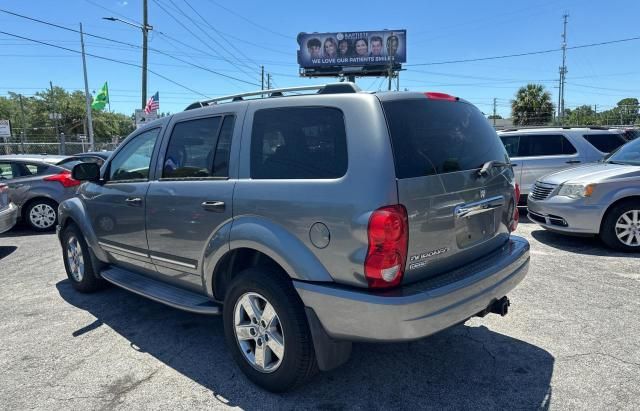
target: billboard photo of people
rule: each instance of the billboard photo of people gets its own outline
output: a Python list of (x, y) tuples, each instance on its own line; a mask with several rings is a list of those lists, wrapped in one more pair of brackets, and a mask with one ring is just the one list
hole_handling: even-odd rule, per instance
[(406, 63), (406, 30), (384, 30), (382, 31), (342, 32), (332, 33), (299, 33), (298, 38), (299, 49), (298, 54), (298, 62), (301, 68), (324, 67), (353, 66), (378, 66), (393, 63)]

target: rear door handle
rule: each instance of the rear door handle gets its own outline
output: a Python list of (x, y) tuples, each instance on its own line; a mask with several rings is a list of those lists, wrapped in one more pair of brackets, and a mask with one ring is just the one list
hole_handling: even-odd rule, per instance
[(138, 197), (130, 197), (125, 200), (125, 203), (126, 201), (127, 205), (134, 206), (140, 206), (142, 203), (142, 198)]
[(222, 201), (204, 201), (201, 205), (203, 209), (207, 211), (218, 212), (224, 212), (225, 210), (225, 203)]
[(582, 162), (579, 160), (570, 160), (565, 162), (568, 164), (577, 164)]

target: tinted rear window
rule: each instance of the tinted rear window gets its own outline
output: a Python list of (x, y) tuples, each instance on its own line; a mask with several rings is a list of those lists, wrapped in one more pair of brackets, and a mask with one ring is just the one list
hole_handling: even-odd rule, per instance
[(591, 145), (601, 152), (605, 153), (609, 153), (615, 150), (622, 145), (626, 143), (626, 141), (622, 135), (618, 134), (588, 134), (583, 136)]
[(325, 107), (290, 107), (286, 108), (257, 110), (254, 116), (251, 145), (251, 178), (256, 179), (327, 179), (338, 178), (344, 175), (347, 169), (347, 158), (346, 135), (343, 114), (339, 109)]
[(492, 160), (504, 162), (509, 160), (506, 151), (493, 128), (479, 110), (468, 103), (429, 100), (425, 99), (412, 99), (382, 102), (388, 123), (392, 141), (397, 178), (407, 178), (468, 170), (482, 167), (485, 162)]

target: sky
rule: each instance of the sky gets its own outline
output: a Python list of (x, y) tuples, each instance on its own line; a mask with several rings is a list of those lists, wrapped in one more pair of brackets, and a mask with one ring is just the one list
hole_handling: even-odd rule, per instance
[[(640, 0), (611, 0), (607, 2), (590, 0), (470, 1), (342, 1), (302, 2), (298, 1), (148, 0), (150, 36), (148, 95), (159, 92), (161, 112), (179, 112), (196, 100), (260, 89), (260, 65), (264, 65), (277, 87), (320, 84), (328, 80), (299, 78), (296, 54), (298, 33), (392, 29), (407, 29), (407, 61), (400, 75), (400, 89), (444, 92), (467, 99), (489, 115), (493, 110), (493, 98), (497, 99), (497, 113), (507, 118), (510, 114), (510, 102), (519, 87), (531, 82), (543, 84), (557, 104), (559, 68), (563, 59), (560, 51), (536, 55), (471, 62), (432, 64), (456, 60), (499, 56), (560, 48), (564, 13), (568, 13), (567, 47), (639, 37)], [(571, 108), (586, 104), (606, 111), (624, 97), (640, 97), (640, 40), (568, 50), (565, 107)], [(81, 56), (76, 53), (0, 34), (0, 96), (12, 91), (30, 96), (49, 87), (49, 82), (70, 90), (84, 89)], [(77, 30), (81, 22), (85, 32), (126, 43), (142, 45), (141, 29), (101, 19), (110, 16), (140, 22), (142, 18), (142, 0), (2, 0), (0, 5), (2, 9)], [(85, 37), (86, 53), (128, 63), (134, 66), (88, 56), (87, 60), (89, 88), (94, 93), (108, 80), (112, 111), (130, 114), (141, 105), (141, 49), (92, 37)], [(74, 50), (80, 50), (79, 34), (0, 12), (0, 31)], [(362, 89), (374, 91), (388, 87), (386, 78), (358, 78), (357, 83)]]

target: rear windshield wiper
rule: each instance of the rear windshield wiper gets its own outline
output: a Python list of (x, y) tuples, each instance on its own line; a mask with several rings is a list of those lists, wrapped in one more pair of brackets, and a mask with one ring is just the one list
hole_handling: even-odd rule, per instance
[(510, 166), (513, 164), (492, 160), (484, 163), (480, 170), (478, 171), (478, 175), (481, 176), (488, 174), (489, 170), (494, 167), (503, 167)]

